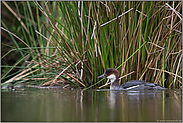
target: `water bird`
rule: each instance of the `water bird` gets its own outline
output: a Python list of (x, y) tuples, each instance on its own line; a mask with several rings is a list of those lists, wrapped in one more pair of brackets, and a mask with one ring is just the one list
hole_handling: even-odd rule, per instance
[(110, 90), (149, 90), (154, 89), (152, 90), (159, 89), (167, 89), (155, 83), (152, 83), (146, 82), (143, 80), (132, 80), (125, 83), (121, 85), (119, 85), (119, 74), (120, 74), (118, 70), (114, 68), (108, 68), (107, 70), (106, 68), (104, 74), (98, 77), (99, 78), (106, 78), (111, 80)]

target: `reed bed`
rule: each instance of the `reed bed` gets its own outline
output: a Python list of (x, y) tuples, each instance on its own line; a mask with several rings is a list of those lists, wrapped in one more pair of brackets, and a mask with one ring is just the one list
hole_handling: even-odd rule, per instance
[[(48, 82), (50, 87), (63, 78), (67, 82), (67, 86), (74, 86), (80, 88), (102, 88), (106, 81), (97, 79), (97, 76), (102, 74), (106, 68), (117, 68), (121, 74), (120, 84), (130, 80), (144, 80), (148, 82), (157, 83), (168, 88), (182, 88), (182, 12), (182, 1), (155, 1), (157, 2), (143, 1), (138, 2), (134, 1), (104, 1), (106, 2), (98, 1), (72, 1), (62, 2), (64, 1), (44, 2), (31, 1), (23, 2), (10, 2), (2, 1), (2, 7), (12, 14), (18, 24), (19, 30), (13, 30), (8, 22), (6, 22), (6, 18), (2, 16), (1, 26), (2, 35), (13, 42), (13, 46), (2, 43), (3, 46), (9, 47), (12, 49), (2, 56), (1, 60), (5, 59), (11, 53), (16, 51), (20, 58), (12, 66), (8, 65), (2, 65), (3, 71), (1, 79), (3, 86), (14, 83), (14, 85), (22, 83), (30, 84), (43, 85)], [(18, 70), (14, 73), (10, 72), (14, 69)]]

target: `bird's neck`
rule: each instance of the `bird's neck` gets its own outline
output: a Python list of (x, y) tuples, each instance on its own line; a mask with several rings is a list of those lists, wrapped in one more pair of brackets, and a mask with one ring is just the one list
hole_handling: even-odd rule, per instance
[(111, 86), (119, 86), (119, 79), (117, 78), (113, 80), (111, 80)]

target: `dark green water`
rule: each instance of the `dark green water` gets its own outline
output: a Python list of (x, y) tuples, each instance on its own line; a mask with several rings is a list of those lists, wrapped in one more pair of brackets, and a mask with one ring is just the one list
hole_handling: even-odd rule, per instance
[(124, 121), (160, 121), (167, 122), (165, 121), (178, 122), (182, 122), (182, 90), (150, 91), (120, 91), (98, 90), (88, 90), (84, 91), (78, 90), (66, 90), (60, 89), (54, 90), (29, 88), (25, 88), (25, 90), (17, 91), (7, 91), (1, 90), (1, 121), (35, 121), (49, 121), (51, 122), (58, 121), (56, 122), (65, 121), (119, 121), (117, 122)]

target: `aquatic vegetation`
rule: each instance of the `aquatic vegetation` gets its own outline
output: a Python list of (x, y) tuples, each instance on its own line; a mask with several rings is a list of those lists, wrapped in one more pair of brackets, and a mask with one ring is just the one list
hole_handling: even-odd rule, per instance
[[(12, 49), (3, 54), (1, 60), (3, 61), (10, 53), (15, 52), (19, 55), (19, 59), (12, 65), (7, 65), (3, 63), (2, 68), (7, 68), (3, 70), (1, 80), (3, 86), (11, 83), (20, 84), (18, 83), (37, 84), (41, 85), (49, 81), (48, 85), (54, 85), (58, 80), (62, 84), (66, 81), (65, 86), (74, 86), (84, 88), (91, 86), (95, 88), (105, 84), (105, 81), (98, 81), (97, 76), (102, 74), (105, 68), (117, 68), (120, 72), (120, 76), (124, 76), (119, 83), (123, 83), (130, 80), (144, 80), (148, 82), (158, 83), (163, 86), (169, 88), (182, 88), (182, 33), (182, 1), (159, 1), (154, 2), (146, 1), (119, 1), (111, 2), (113, 1), (103, 2), (99, 1), (95, 2), (87, 1), (57, 2), (46, 1), (48, 2), (8, 2), (2, 1), (2, 7), (14, 17), (18, 26), (12, 25), (6, 21), (6, 18), (2, 11), (2, 25), (1, 30), (5, 39), (11, 40), (14, 45), (8, 45), (2, 41), (2, 45)], [(16, 72), (10, 72), (16, 69)]]

